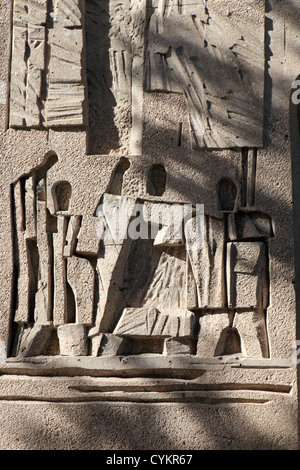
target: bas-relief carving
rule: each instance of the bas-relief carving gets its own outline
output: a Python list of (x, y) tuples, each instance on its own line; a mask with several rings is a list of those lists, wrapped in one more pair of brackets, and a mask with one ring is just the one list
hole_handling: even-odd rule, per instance
[[(170, 230), (169, 221), (159, 219), (156, 211), (170, 204), (162, 200), (166, 181), (161, 166), (159, 173), (148, 171), (149, 189), (160, 187), (160, 199), (136, 198), (122, 194), (123, 175), (130, 170), (130, 163), (123, 158), (116, 166), (106, 192), (101, 197), (97, 211), (90, 215), (73, 214), (69, 212), (69, 198), (73, 197), (73, 190), (65, 180), (46, 188), (47, 170), (57, 161), (53, 159), (13, 184), (13, 225), (15, 273), (14, 342), (11, 353), (16, 356), (31, 356), (48, 354), (105, 356), (109, 355), (146, 353), (171, 354), (195, 354), (201, 357), (207, 357), (239, 353), (249, 357), (269, 357), (266, 316), (269, 303), (268, 240), (274, 236), (270, 217), (249, 205), (243, 206), (244, 194), (253, 193), (253, 174), (241, 183), (240, 189), (234, 181), (221, 177), (214, 194), (219, 206), (219, 219), (204, 213), (203, 243), (196, 248), (187, 239), (188, 228), (195, 218), (186, 221), (182, 203), (177, 226), (183, 227), (183, 232)], [(120, 228), (115, 237), (115, 220), (126, 220), (126, 234), (131, 221), (144, 225), (140, 230), (148, 230), (151, 235), (149, 239), (123, 237)]]
[[(261, 21), (255, 24), (255, 36), (251, 32), (251, 28), (240, 26), (232, 20), (227, 8), (220, 13), (211, 1), (194, 3), (160, 0), (127, 0), (121, 4), (115, 0), (87, 0), (85, 9), (81, 0), (64, 1), (44, 0), (38, 3), (28, 0), (15, 0), (13, 14), (13, 40), (11, 73), (10, 126), (15, 127), (48, 127), (85, 125), (85, 97), (89, 104), (89, 141), (90, 153), (106, 153), (119, 151), (128, 155), (141, 155), (143, 150), (143, 102), (145, 93), (180, 93), (186, 98), (189, 116), (191, 145), (193, 149), (211, 148), (262, 147), (264, 63), (264, 30)], [(88, 97), (85, 91), (86, 79), (88, 84)], [(252, 21), (250, 17), (245, 19), (245, 25)]]
[[(205, 213), (202, 248), (192, 249), (185, 236), (189, 221), (181, 234), (168, 236), (168, 227), (149, 216), (149, 208), (162, 204), (168, 176), (163, 164), (149, 165), (147, 191), (151, 199), (123, 195), (122, 189), (123, 176), (130, 166), (129, 160), (122, 156), (114, 171), (106, 191), (101, 197), (101, 212), (94, 216), (95, 208), (90, 208), (90, 215), (69, 213), (69, 200), (74, 196), (69, 181), (58, 181), (51, 189), (47, 188), (47, 170), (58, 161), (55, 155), (14, 183), (12, 193), (14, 253), (13, 328), (12, 356), (61, 355), (71, 356), (132, 354), (150, 352), (161, 354), (195, 354), (202, 357), (241, 353), (246, 356), (269, 357), (266, 317), (269, 303), (268, 242), (273, 235), (271, 218), (255, 209), (256, 148), (261, 146), (263, 78), (263, 30), (259, 27), (255, 38), (232, 22), (230, 16), (213, 10), (212, 4), (199, 3), (154, 1), (148, 9), (144, 0), (129, 0), (121, 5), (117, 2), (87, 1), (85, 14), (80, 0), (69, 2), (16, 0), (14, 4), (10, 123), (11, 127), (75, 126), (83, 123), (83, 101), (86, 93), (83, 54), (86, 46), (90, 121), (92, 132), (98, 124), (104, 132), (107, 119), (109, 150), (137, 156), (143, 152), (143, 98), (145, 93), (181, 93), (187, 98), (192, 149), (238, 147), (242, 178), (238, 183), (220, 172), (219, 184), (210, 190), (217, 203), (219, 214), (217, 218)], [(157, 231), (152, 239), (143, 240), (100, 238), (97, 229), (101, 217), (103, 230), (109, 231), (113, 222), (109, 207), (135, 218), (134, 208), (136, 203), (143, 206), (143, 225)], [(83, 20), (84, 13), (88, 24), (85, 47)], [(18, 62), (22, 55), (22, 68)], [(34, 100), (30, 94), (35, 89)]]

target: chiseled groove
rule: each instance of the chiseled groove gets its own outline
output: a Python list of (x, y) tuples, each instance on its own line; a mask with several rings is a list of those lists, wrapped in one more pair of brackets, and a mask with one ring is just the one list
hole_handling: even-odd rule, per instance
[(182, 396), (170, 397), (152, 397), (116, 396), (94, 397), (90, 397), (87, 399), (84, 397), (57, 398), (51, 397), (35, 397), (23, 395), (24, 396), (12, 396), (4, 397), (0, 396), (0, 401), (4, 401), (25, 402), (25, 401), (36, 402), (64, 404), (81, 403), (85, 404), (89, 403), (101, 402), (136, 403), (143, 403), (147, 404), (152, 403), (182, 403), (187, 404), (189, 403), (211, 405), (230, 404), (239, 403), (243, 404), (248, 403), (265, 404), (271, 401), (270, 399), (256, 398), (234, 398), (227, 397), (221, 398), (199, 397), (186, 397), (183, 392)]
[(198, 370), (176, 369), (172, 370), (158, 369), (145, 369), (105, 370), (94, 369), (88, 370), (74, 367), (70, 368), (62, 367), (54, 370), (48, 369), (41, 369), (21, 368), (23, 369), (13, 368), (0, 372), (0, 376), (22, 375), (33, 377), (80, 377), (85, 376), (101, 378), (110, 378), (114, 377), (123, 379), (130, 378), (154, 378), (152, 379), (161, 378), (170, 378), (188, 380), (193, 380), (205, 374), (206, 370), (202, 369)]
[(241, 384), (235, 383), (213, 384), (195, 384), (191, 383), (185, 384), (180, 384), (176, 384), (144, 385), (139, 386), (137, 385), (129, 385), (123, 384), (120, 386), (108, 386), (82, 385), (74, 386), (70, 385), (67, 389), (87, 393), (94, 393), (122, 391), (131, 392), (169, 392), (192, 391), (203, 391), (207, 392), (224, 391), (248, 391), (267, 392), (289, 394), (292, 388), (290, 385), (254, 384)]

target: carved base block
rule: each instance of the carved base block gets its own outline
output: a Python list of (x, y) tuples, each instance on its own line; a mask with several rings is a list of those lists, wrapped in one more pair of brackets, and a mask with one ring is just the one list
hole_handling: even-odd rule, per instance
[(65, 324), (67, 325), (62, 325), (57, 328), (60, 350), (60, 354), (63, 356), (87, 356), (88, 352), (87, 333), (85, 325), (69, 324)]

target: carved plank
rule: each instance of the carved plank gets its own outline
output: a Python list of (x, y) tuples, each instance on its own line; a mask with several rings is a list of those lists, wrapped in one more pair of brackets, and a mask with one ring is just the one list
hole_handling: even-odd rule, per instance
[(57, 233), (53, 234), (54, 265), (54, 297), (53, 316), (54, 326), (66, 323), (67, 309), (66, 275), (66, 260), (63, 255), (63, 250), (66, 242), (67, 222), (67, 218), (63, 216), (57, 216)]
[(39, 271), (38, 288), (35, 299), (35, 322), (44, 324), (51, 320), (52, 306), (53, 305), (52, 298), (52, 247), (51, 236), (47, 231), (47, 203), (43, 200), (37, 200), (37, 244), (39, 255)]
[(25, 235), (26, 239), (32, 239), (36, 238), (36, 226), (35, 203), (35, 185), (34, 180), (31, 176), (30, 178), (26, 179), (25, 186), (25, 200), (26, 222), (26, 231)]
[(17, 248), (14, 255), (18, 266), (17, 303), (16, 310), (14, 318), (15, 322), (27, 322), (29, 319), (30, 310), (29, 289), (29, 271), (27, 247), (24, 232), (24, 209), (22, 206), (22, 190), (21, 183), (19, 180), (14, 187), (14, 199), (15, 221), (15, 242)]
[[(188, 270), (188, 278), (190, 278), (192, 272), (196, 286), (197, 298), (197, 305), (192, 305), (195, 301), (195, 297), (193, 294), (193, 284), (187, 284), (191, 294), (188, 298), (188, 308), (223, 308), (225, 304), (224, 269), (223, 255), (224, 245), (224, 228), (222, 219), (217, 219), (209, 216), (205, 216), (205, 223), (204, 238), (202, 248), (193, 249), (192, 245), (187, 244), (188, 256), (189, 261)], [(192, 223), (192, 218), (188, 223)]]
[(133, 53), (132, 68), (132, 126), (129, 145), (129, 154), (134, 155), (142, 155), (142, 142), (143, 120), (143, 110), (144, 60), (144, 33), (146, 17), (146, 0), (131, 0), (132, 34), (132, 49)]
[(77, 237), (80, 229), (81, 220), (81, 216), (76, 216), (76, 215), (70, 217), (67, 230), (64, 249), (62, 254), (66, 257), (71, 257), (74, 253), (77, 241)]

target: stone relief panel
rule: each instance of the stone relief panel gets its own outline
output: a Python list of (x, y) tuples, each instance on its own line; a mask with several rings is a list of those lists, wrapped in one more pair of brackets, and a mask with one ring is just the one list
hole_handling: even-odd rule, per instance
[(46, 35), (47, 3), (45, 0), (37, 5), (34, 1), (25, 3), (22, 0), (14, 2), (13, 21), (12, 57), (11, 70), (10, 105), (10, 126), (39, 127), (41, 122), (42, 92), (42, 83), (45, 71), (45, 51)]
[[(282, 8), (281, 2), (256, 0), (13, 0), (3, 3), (3, 51), (6, 62), (1, 69), (2, 86), (8, 80), (6, 110), (3, 98), (3, 160), (2, 299), (1, 340), (6, 352), (2, 354), (0, 396), (6, 410), (15, 400), (25, 405), (6, 433), (9, 446), (45, 446), (40, 423), (28, 415), (28, 409), (44, 408), (50, 446), (60, 447), (101, 447), (119, 441), (118, 421), (121, 408), (127, 407), (136, 422), (142, 406), (153, 411), (153, 440), (162, 447), (160, 432), (172, 408), (177, 418), (164, 443), (195, 446), (284, 447), (296, 437), (297, 370), (295, 290), (298, 281), (293, 266), (292, 208), (298, 205), (291, 188), (296, 169), (289, 144), (293, 142), (288, 116), (290, 85), (297, 73), (293, 59), (296, 48), (295, 24), (296, 10)], [(77, 436), (53, 441), (47, 412), (53, 408), (53, 427), (58, 430), (57, 409), (68, 409), (91, 417), (96, 409), (108, 410), (107, 427), (94, 415), (102, 430), (95, 444), (93, 427), (83, 443), (80, 419)], [(221, 410), (221, 424), (212, 443), (212, 418)], [(188, 236), (200, 219), (201, 232), (192, 243)], [(282, 425), (265, 430), (275, 415), (282, 417)], [(8, 13), (11, 13), (11, 62), (8, 49)], [(127, 447), (139, 440), (138, 432), (122, 443)], [(24, 421), (16, 438), (11, 440), (11, 430)], [(180, 432), (183, 416), (190, 441)], [(28, 437), (27, 427), (42, 438)], [(110, 426), (110, 415), (115, 412), (118, 420)], [(185, 207), (192, 211), (186, 219)], [(249, 423), (254, 433), (249, 438)], [(230, 433), (234, 420), (236, 432)]]
[(84, 55), (84, 13), (82, 0), (65, 1), (61, 0), (14, 0), (13, 6), (12, 58), (11, 65), (10, 106), (10, 126), (18, 128), (35, 128), (61, 126), (82, 126), (84, 122), (85, 78)]
[[(59, 165), (57, 155), (50, 152), (42, 164), (12, 183), (12, 232), (14, 243), (14, 276), (12, 302), (12, 332), (11, 355), (19, 357), (44, 355), (89, 356), (150, 353), (165, 354), (190, 354), (207, 357), (231, 354), (269, 358), (269, 351), (266, 316), (269, 303), (269, 241), (274, 236), (271, 217), (255, 207), (257, 149), (262, 143), (264, 49), (263, 10), (254, 36), (244, 24), (239, 25), (222, 1), (204, 1), (128, 0), (124, 2), (97, 0), (62, 0), (15, 0), (13, 7), (13, 39), (11, 73), (10, 127), (30, 128), (79, 126), (84, 124), (84, 100), (88, 93), (89, 123), (88, 136), (90, 151), (120, 156), (106, 189), (101, 195), (98, 207), (90, 207), (86, 213), (73, 213), (69, 209), (74, 192), (69, 180), (58, 180), (51, 187), (47, 182), (47, 173), (53, 165)], [(157, 212), (171, 213), (173, 204), (164, 196), (168, 186), (168, 174), (164, 165), (150, 158), (145, 182), (139, 181), (147, 193), (123, 191), (123, 178), (130, 173), (131, 159), (143, 155), (145, 95), (172, 96), (168, 103), (185, 100), (185, 106), (180, 110), (189, 116), (190, 150), (235, 148), (241, 178), (234, 180), (217, 168), (219, 182), (209, 191), (218, 208), (217, 214), (203, 213), (202, 242), (197, 248), (189, 242), (187, 235), (197, 221), (194, 206), (192, 218), (185, 219), (183, 200), (177, 202), (179, 210), (174, 221), (158, 217)], [(129, 232), (130, 224), (152, 235), (133, 237)], [(126, 236), (115, 230), (115, 220), (125, 220)], [(180, 147), (183, 128), (181, 122), (177, 147)]]
[[(153, 193), (158, 192), (159, 196), (150, 199), (123, 195), (123, 180), (125, 173), (130, 171), (130, 161), (123, 156), (117, 163), (106, 190), (100, 197), (99, 205), (89, 214), (75, 214), (69, 211), (73, 191), (69, 181), (57, 181), (50, 187), (47, 183), (47, 173), (52, 166), (58, 164), (56, 154), (49, 154), (42, 165), (12, 184), (14, 257), (13, 328), (11, 351), (14, 357), (46, 355), (79, 356), (107, 356), (152, 353), (166, 355), (196, 355), (202, 357), (213, 357), (230, 354), (240, 354), (246, 357), (269, 358), (269, 349), (266, 318), (269, 304), (269, 277), (268, 242), (274, 236), (271, 217), (255, 209), (254, 176), (251, 171), (244, 181), (236, 182), (222, 176), (214, 191), (219, 209), (219, 218), (204, 213), (202, 230), (203, 242), (195, 247), (188, 239), (190, 227), (195, 221), (195, 213), (187, 220), (183, 202), (177, 204), (176, 218), (160, 217), (173, 210), (170, 202), (164, 201), (167, 174), (162, 165), (149, 168), (147, 188)], [(243, 174), (247, 174), (248, 160), (256, 159), (256, 152), (245, 150), (240, 163), (246, 165)], [(139, 228), (135, 237), (131, 227)], [(115, 221), (125, 221), (120, 227)]]
[[(148, 93), (160, 97), (166, 102), (168, 94), (182, 95), (185, 101), (189, 123), (189, 138), (192, 149), (211, 148), (262, 147), (264, 79), (264, 7), (260, 4), (260, 18), (252, 18), (248, 11), (243, 12), (238, 22), (233, 20), (230, 9), (234, 3), (203, 1), (191, 3), (186, 0), (181, 1), (153, 0), (128, 0), (120, 4), (116, 1), (88, 0), (86, 4), (86, 22), (87, 74), (89, 93), (89, 152), (104, 154), (117, 151), (128, 155), (141, 155), (143, 151), (144, 129), (144, 116)], [(170, 111), (176, 112), (176, 103)]]

